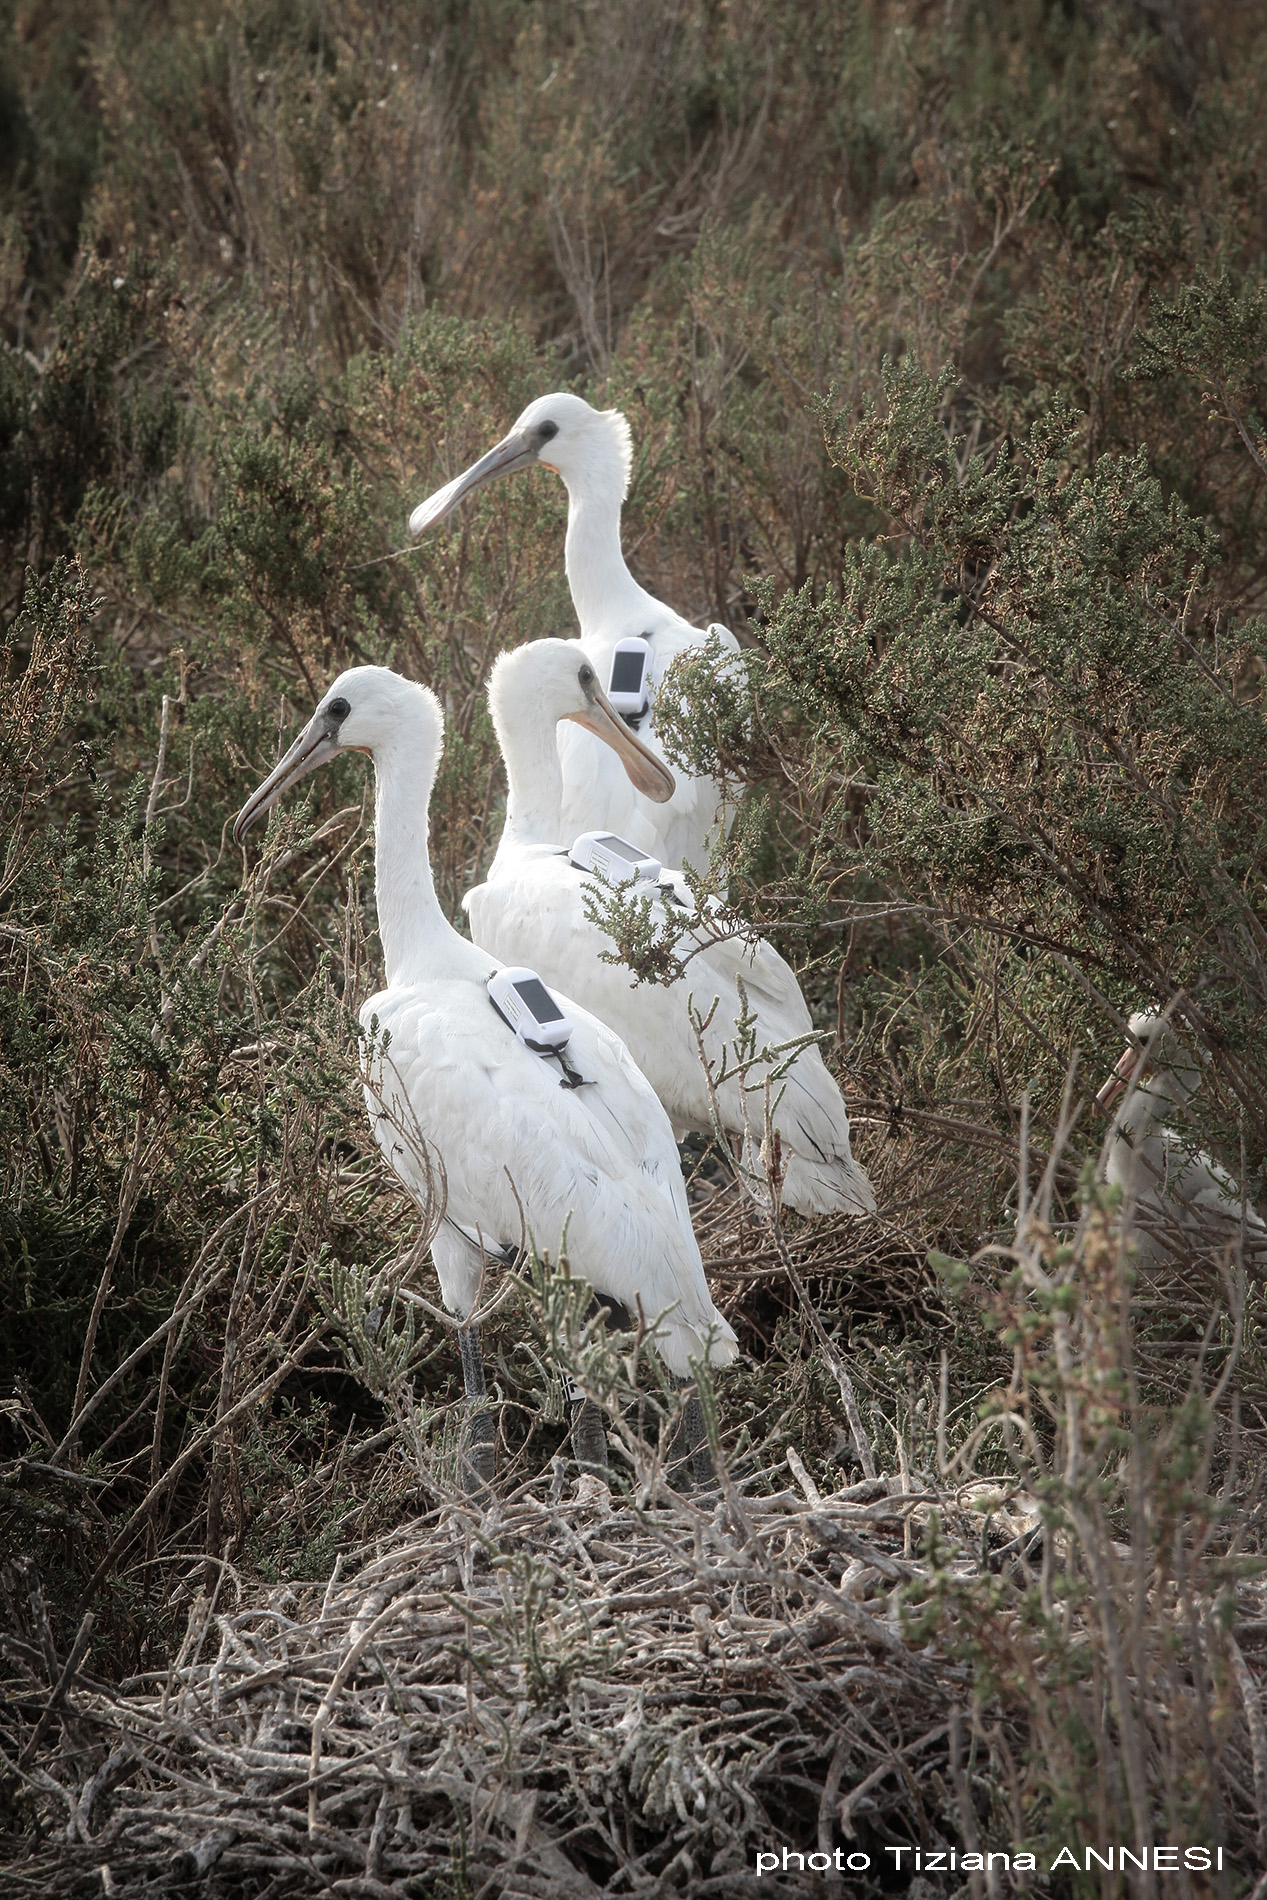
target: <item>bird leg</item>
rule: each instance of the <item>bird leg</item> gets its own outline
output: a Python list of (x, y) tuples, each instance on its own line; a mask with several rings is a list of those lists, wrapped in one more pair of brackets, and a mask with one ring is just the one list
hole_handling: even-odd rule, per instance
[[(608, 1453), (604, 1416), (601, 1407), (578, 1391), (569, 1381), (571, 1408), (571, 1443), (574, 1458), (584, 1471), (605, 1477), (608, 1469)], [(629, 1330), (629, 1316), (626, 1309), (608, 1296), (599, 1294), (592, 1298), (585, 1317), (588, 1321), (601, 1311), (606, 1330)]]
[(478, 1495), (492, 1485), (496, 1471), (496, 1439), (497, 1423), (495, 1413), (482, 1402), (488, 1398), (479, 1328), (458, 1328), (458, 1338), (468, 1412), (469, 1416), (459, 1459), (459, 1482), (466, 1495)]
[[(704, 1425), (703, 1411), (697, 1394), (691, 1389), (670, 1444), (669, 1458), (671, 1474), (680, 1477), (686, 1490), (708, 1489), (715, 1482), (715, 1472)], [(691, 1380), (674, 1377), (674, 1388), (680, 1390), (691, 1385)]]
[(604, 1416), (601, 1407), (591, 1399), (578, 1394), (571, 1399), (572, 1424), (570, 1433), (573, 1456), (584, 1472), (606, 1478), (608, 1467), (608, 1452)]

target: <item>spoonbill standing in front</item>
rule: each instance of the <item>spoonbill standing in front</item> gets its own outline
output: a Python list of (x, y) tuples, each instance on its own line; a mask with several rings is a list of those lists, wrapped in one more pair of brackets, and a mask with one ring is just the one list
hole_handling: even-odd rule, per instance
[(1242, 1222), (1245, 1241), (1255, 1248), (1267, 1247), (1267, 1225), (1251, 1206), (1244, 1206), (1241, 1188), (1231, 1175), (1204, 1152), (1195, 1152), (1165, 1120), (1179, 1117), (1201, 1084), (1200, 1070), (1164, 1014), (1144, 1010), (1129, 1017), (1130, 1043), (1096, 1098), (1105, 1111), (1114, 1111), (1104, 1159), (1105, 1180), (1122, 1188), (1126, 1217), (1137, 1225), (1143, 1256), (1154, 1259), (1177, 1239), (1225, 1245)]
[[(499, 658), (490, 677), (488, 698), (508, 777), (507, 819), (487, 880), (463, 899), (475, 943), (498, 957), (524, 960), (617, 1031), (664, 1104), (676, 1134), (712, 1131), (711, 1099), (690, 1017), (691, 998), (702, 1016), (719, 1000), (702, 1042), (715, 1074), (735, 1064), (736, 1027), (746, 998), (758, 1053), (814, 1034), (810, 1015), (793, 970), (768, 942), (703, 941), (683, 976), (666, 985), (633, 986), (627, 968), (602, 960), (611, 940), (585, 913), (586, 877), (559, 846), (571, 837), (561, 812), (562, 772), (553, 734), (556, 722), (582, 720), (626, 771), (646, 770), (655, 760), (607, 706), (587, 653), (573, 641), (536, 641)], [(800, 1049), (785, 1076), (771, 1082), (771, 1122), (781, 1147), (784, 1202), (804, 1213), (871, 1213), (876, 1207), (871, 1183), (852, 1155), (846, 1105), (815, 1044)], [(764, 1128), (765, 1079), (775, 1063), (753, 1062), (744, 1080), (733, 1074), (715, 1088), (717, 1108), (726, 1132), (743, 1140), (751, 1127), (759, 1142)], [(666, 905), (695, 910), (684, 879), (653, 864), (654, 879), (632, 886), (662, 913)]]
[[(627, 418), (618, 410), (598, 411), (578, 395), (558, 391), (529, 403), (501, 443), (414, 509), (408, 526), (414, 537), (446, 518), (468, 494), (500, 475), (541, 464), (562, 476), (570, 497), (564, 559), (583, 649), (622, 715), (639, 722), (640, 734), (657, 756), (663, 757), (654, 722), (654, 689), (672, 660), (716, 636), (727, 651), (738, 652), (738, 642), (725, 627), (696, 628), (644, 589), (631, 575), (622, 551), (620, 522), (633, 457)], [(666, 863), (704, 869), (722, 800), (716, 779), (678, 774), (675, 794), (659, 806), (637, 792), (614, 758), (585, 731), (570, 725), (559, 729), (558, 740), (563, 772), (561, 818), (564, 836), (572, 837), (586, 827), (602, 826), (630, 839)]]
[[(345, 671), (330, 687), (296, 741), (243, 807), (233, 828), (236, 839), (304, 776), (349, 748), (371, 754), (376, 772), (375, 845), (376, 902), (387, 986), (363, 1005), (359, 1019), (371, 1046), (365, 1077), (366, 1101), (377, 1143), (414, 1200), (429, 1209), (438, 1175), (444, 1186), (443, 1216), (431, 1246), (445, 1304), (462, 1321), (476, 1306), (487, 1257), (513, 1258), (527, 1232), (538, 1247), (557, 1253), (563, 1245), (576, 1273), (598, 1294), (659, 1323), (655, 1342), (672, 1374), (688, 1377), (692, 1358), (724, 1366), (737, 1351), (736, 1335), (711, 1302), (669, 1119), (616, 1034), (563, 997), (550, 997), (530, 971), (511, 971), (452, 929), (436, 900), (428, 852), (428, 806), (443, 742), (442, 712), (432, 692), (378, 666)], [(536, 1052), (508, 1020), (525, 1007), (541, 1023), (571, 1019), (562, 1054)], [(574, 1418), (574, 1447), (584, 1463), (606, 1464), (606, 1449), (597, 1408), (587, 1401)], [(468, 1400), (486, 1395), (477, 1333), (464, 1327), (460, 1341)], [(467, 1460), (479, 1482), (491, 1478), (493, 1445), (486, 1439)], [(642, 781), (653, 795), (672, 785), (665, 768), (651, 758)]]

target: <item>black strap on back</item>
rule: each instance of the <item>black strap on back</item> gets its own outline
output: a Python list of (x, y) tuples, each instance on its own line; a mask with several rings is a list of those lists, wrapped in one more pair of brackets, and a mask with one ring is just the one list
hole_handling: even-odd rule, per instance
[(593, 1079), (584, 1078), (569, 1065), (564, 1050), (557, 1050), (550, 1053), (558, 1060), (563, 1073), (563, 1077), (559, 1086), (571, 1090), (593, 1085)]

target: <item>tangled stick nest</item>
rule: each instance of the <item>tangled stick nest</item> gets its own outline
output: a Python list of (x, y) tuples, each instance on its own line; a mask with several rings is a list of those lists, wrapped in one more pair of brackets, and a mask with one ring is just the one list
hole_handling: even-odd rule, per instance
[[(610, 1415), (624, 1493), (583, 1477), (569, 1496), (563, 1459), (482, 1507), (452, 1490), (457, 1456), (403, 1376), (393, 1388), (400, 1437), (435, 1508), (343, 1555), (329, 1583), (262, 1587), (198, 1597), (171, 1668), (111, 1689), (86, 1671), (90, 1617), (62, 1662), (30, 1572), (31, 1623), (0, 1642), (11, 1668), (0, 1699), (0, 1794), (11, 1814), (5, 1882), (41, 1899), (190, 1892), (231, 1900), (346, 1894), (435, 1899), (877, 1893), (895, 1845), (968, 1851), (1049, 1844), (1065, 1826), (1101, 1843), (1172, 1838), (1197, 1801), (1235, 1869), (1267, 1864), (1267, 1603), (1257, 1478), (1261, 1441), (1220, 1411), (1251, 1302), (1247, 1276), (1223, 1261), (1228, 1342), (1199, 1403), (1177, 1413), (1131, 1395), (1130, 1256), (1107, 1203), (1092, 1202), (1072, 1242), (1053, 1231), (1043, 1202), (992, 1279), (993, 1246), (965, 1273), (979, 1323), (1016, 1342), (1012, 1386), (946, 1444), (946, 1366), (931, 1461), (895, 1433), (898, 1474), (882, 1472), (836, 1346), (813, 1316), (799, 1263), (773, 1227), (768, 1238), (834, 1381), (866, 1478), (823, 1497), (794, 1446), (775, 1433), (741, 1455), (724, 1444), (707, 1379), (699, 1384), (719, 1473), (717, 1492), (681, 1497), (665, 1480), (681, 1394), (639, 1376), (637, 1340), (583, 1325), (589, 1291), (561, 1270), (520, 1283), (544, 1358), (567, 1366)], [(990, 1432), (1012, 1443), (1009, 1478), (978, 1475)], [(868, 1871), (801, 1872), (795, 1856), (841, 1852)], [(963, 1890), (963, 1874), (925, 1884), (925, 1900)], [(1006, 1889), (971, 1872), (972, 1900), (993, 1900)]]
[[(927, 1493), (894, 1495), (883, 1478), (821, 1500), (792, 1452), (801, 1491), (711, 1504), (663, 1493), (653, 1508), (618, 1505), (591, 1479), (570, 1502), (525, 1490), (483, 1513), (455, 1501), (351, 1558), (327, 1587), (280, 1587), (229, 1615), (198, 1599), (179, 1655), (164, 1677), (117, 1692), (80, 1678), (65, 1704), (60, 1749), (48, 1732), (23, 1769), (51, 1838), (19, 1868), (24, 1893), (168, 1893), (199, 1879), (208, 1893), (393, 1895), (483, 1891), (516, 1896), (744, 1892), (754, 1882), (755, 1849), (791, 1838), (810, 1852), (843, 1836), (880, 1865), (882, 1840), (934, 1840), (953, 1806), (969, 1693), (968, 1670), (903, 1638), (897, 1596), (921, 1567), (909, 1554), (913, 1528), (933, 1501)], [(1036, 1520), (1003, 1510), (993, 1521), (996, 1542), (1010, 1541)], [(980, 1518), (967, 1511), (969, 1542), (981, 1551)]]

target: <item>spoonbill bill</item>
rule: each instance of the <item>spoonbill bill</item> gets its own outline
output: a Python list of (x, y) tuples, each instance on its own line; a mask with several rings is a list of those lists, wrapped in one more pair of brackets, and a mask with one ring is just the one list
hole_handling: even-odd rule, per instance
[[(628, 969), (602, 959), (611, 939), (585, 914), (588, 877), (559, 846), (570, 839), (562, 804), (563, 775), (554, 739), (555, 722), (583, 721), (629, 775), (650, 771), (655, 759), (620, 720), (607, 716), (588, 650), (574, 642), (545, 639), (502, 655), (493, 668), (488, 690), (492, 716), (506, 766), (508, 794), (504, 832), (486, 880), (463, 899), (475, 943), (494, 956), (527, 962), (617, 1031), (666, 1109), (676, 1135), (712, 1131), (712, 1104), (691, 1020), (691, 1003), (704, 1018), (718, 999), (702, 1040), (715, 1076), (734, 1066), (738, 1023), (746, 1000), (758, 1053), (813, 1034), (812, 1020), (793, 970), (771, 944), (701, 939), (684, 975), (666, 985), (633, 986)], [(846, 1104), (815, 1043), (797, 1053), (785, 1077), (771, 1082), (772, 1126), (779, 1138), (783, 1171), (782, 1200), (803, 1213), (872, 1213), (876, 1198), (866, 1174), (852, 1156)], [(734, 1073), (714, 1089), (719, 1119), (731, 1136), (763, 1138), (765, 1079), (776, 1063), (756, 1061), (742, 1078)], [(654, 880), (632, 886), (661, 915), (695, 908), (681, 873), (656, 867)]]
[(1253, 1247), (1267, 1246), (1267, 1225), (1249, 1205), (1243, 1208), (1241, 1186), (1211, 1156), (1193, 1149), (1170, 1123), (1181, 1120), (1187, 1104), (1201, 1084), (1201, 1070), (1164, 1014), (1142, 1010), (1129, 1017), (1130, 1043), (1096, 1097), (1113, 1118), (1104, 1158), (1105, 1180), (1122, 1188), (1126, 1215), (1136, 1223), (1143, 1255), (1152, 1259), (1167, 1250), (1164, 1237), (1225, 1245), (1244, 1221), (1244, 1237)]
[[(434, 1207), (437, 1177), (443, 1184), (443, 1213), (431, 1249), (445, 1304), (461, 1322), (474, 1311), (488, 1257), (514, 1258), (527, 1234), (541, 1249), (565, 1250), (576, 1273), (598, 1295), (659, 1322), (655, 1343), (673, 1376), (686, 1378), (693, 1358), (724, 1366), (737, 1352), (736, 1335), (711, 1300), (689, 1214), (685, 1185), (668, 1116), (615, 1032), (563, 996), (550, 997), (532, 971), (506, 967), (451, 928), (436, 899), (428, 851), (428, 808), (443, 741), (442, 711), (432, 692), (381, 667), (361, 665), (338, 676), (289, 750), (242, 807), (233, 830), (237, 840), (296, 783), (345, 750), (369, 753), (376, 773), (375, 885), (386, 986), (364, 1004), (359, 1017), (368, 1042), (364, 1090), (375, 1139), (408, 1192), (424, 1209)], [(606, 1465), (606, 1445), (597, 1408), (587, 1401), (574, 1407), (573, 1447), (584, 1464)], [(476, 1403), (486, 1395), (478, 1329), (463, 1326), (460, 1342), (467, 1399)], [(484, 1411), (474, 1419), (466, 1469), (478, 1484), (492, 1478), (493, 1448)], [(511, 1025), (527, 1001), (527, 1022), (570, 1021), (571, 1031), (559, 1049)], [(672, 778), (649, 754), (644, 785), (663, 795)], [(573, 717), (603, 720), (602, 696), (577, 701)]]
[[(565, 549), (566, 571), (585, 653), (624, 717), (639, 720), (640, 735), (657, 756), (663, 756), (654, 721), (654, 688), (675, 656), (700, 648), (711, 633), (728, 652), (738, 652), (738, 642), (725, 627), (696, 628), (642, 587), (631, 574), (621, 547), (621, 509), (629, 484), (633, 448), (628, 422), (618, 410), (598, 411), (576, 394), (556, 391), (529, 404), (500, 443), (413, 510), (408, 527), (413, 537), (444, 520), (467, 496), (498, 476), (539, 465), (555, 470), (567, 485), (569, 504)], [(616, 761), (586, 730), (569, 724), (557, 734), (563, 770), (561, 822), (565, 836), (574, 836), (588, 826), (609, 828), (670, 864), (705, 867), (722, 796), (714, 778), (678, 774), (675, 794), (659, 806), (637, 791)]]

